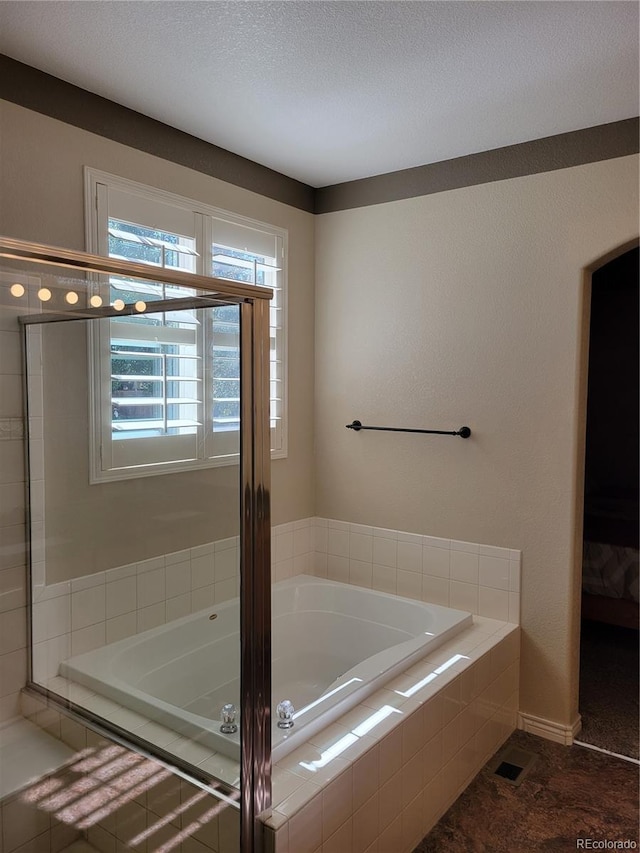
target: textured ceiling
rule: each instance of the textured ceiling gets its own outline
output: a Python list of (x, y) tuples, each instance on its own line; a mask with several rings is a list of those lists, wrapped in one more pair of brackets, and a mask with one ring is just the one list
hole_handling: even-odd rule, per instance
[(589, 0), (462, 2), (455, 0), (302, 2), (178, 0), (112, 2), (1, 0), (0, 5), (0, 52), (309, 184), (321, 186), (446, 159), (627, 118), (638, 114), (638, 3)]

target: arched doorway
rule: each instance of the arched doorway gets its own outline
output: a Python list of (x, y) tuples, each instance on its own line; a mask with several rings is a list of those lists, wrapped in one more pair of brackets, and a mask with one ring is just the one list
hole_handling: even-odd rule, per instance
[(579, 706), (583, 726), (578, 741), (638, 760), (638, 384), (638, 285), (639, 251), (636, 243), (591, 268), (588, 355), (585, 359), (587, 384), (585, 405), (586, 419), (582, 527), (580, 578), (580, 677)]

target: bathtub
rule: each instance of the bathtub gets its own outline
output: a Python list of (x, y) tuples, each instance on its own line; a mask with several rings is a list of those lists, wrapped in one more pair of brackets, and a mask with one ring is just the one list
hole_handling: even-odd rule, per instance
[[(302, 574), (272, 586), (272, 755), (275, 762), (322, 729), (401, 672), (472, 622), (472, 614)], [(240, 756), (239, 736), (220, 733), (221, 706), (230, 702), (239, 706), (240, 690), (239, 599), (235, 599), (62, 662), (59, 674), (238, 761)], [(294, 726), (286, 731), (276, 726), (275, 707), (281, 699), (289, 699), (295, 707)]]

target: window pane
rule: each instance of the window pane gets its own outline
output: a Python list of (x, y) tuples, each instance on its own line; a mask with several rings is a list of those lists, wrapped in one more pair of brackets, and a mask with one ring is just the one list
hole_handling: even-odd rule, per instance
[[(194, 311), (167, 311), (123, 316), (111, 322), (112, 438), (118, 440), (196, 433), (200, 420), (200, 407), (202, 403), (200, 368), (196, 343), (198, 322)], [(163, 267), (195, 271), (195, 239), (111, 218), (108, 222), (110, 256)], [(177, 295), (176, 288), (162, 283), (132, 281), (122, 277), (112, 276), (110, 280), (110, 301), (121, 300), (125, 305), (142, 301), (147, 305)]]
[(108, 218), (109, 256), (172, 269), (180, 269), (195, 272), (195, 239), (154, 229), (116, 219)]
[[(274, 291), (270, 312), (271, 335), (270, 360), (272, 364), (270, 402), (272, 424), (281, 412), (280, 400), (281, 396), (279, 371), (274, 365), (279, 355), (276, 336), (277, 329), (282, 329), (282, 311), (280, 307), (280, 289), (276, 287), (278, 267), (276, 265), (276, 258), (244, 251), (220, 244), (214, 243), (212, 247), (212, 274), (217, 277), (231, 279), (263, 286), (273, 287)], [(235, 420), (231, 420), (231, 414), (226, 418), (222, 416), (222, 412), (231, 412), (231, 406), (222, 402), (226, 399), (238, 397), (230, 382), (225, 389), (223, 383), (214, 381), (214, 430), (237, 428)], [(237, 348), (226, 355), (218, 348), (214, 357), (214, 377), (229, 379), (239, 378), (239, 352)], [(214, 342), (222, 343), (225, 335), (237, 331), (237, 325), (232, 322), (232, 315), (229, 308), (216, 309), (213, 327)]]
[(112, 343), (111, 365), (112, 395), (112, 435), (114, 439), (133, 438), (148, 436), (194, 433), (198, 422), (198, 406), (200, 402), (200, 378), (198, 374), (198, 361), (194, 346), (180, 346), (142, 342), (128, 342), (126, 346)]
[(231, 430), (239, 430), (240, 422), (240, 364), (239, 341), (239, 307), (235, 305), (214, 308), (211, 313), (212, 399), (211, 415), (213, 432), (227, 432)]

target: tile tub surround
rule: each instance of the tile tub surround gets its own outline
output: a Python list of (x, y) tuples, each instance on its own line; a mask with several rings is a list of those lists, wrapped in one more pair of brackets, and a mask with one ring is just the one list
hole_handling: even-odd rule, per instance
[[(52, 585), (35, 584), (33, 600), (33, 665), (34, 681), (44, 684), (57, 676), (60, 662), (74, 655), (84, 653), (238, 596), (239, 592), (239, 562), (238, 537), (233, 537)], [(33, 574), (44, 576), (43, 568)]]
[[(264, 829), (276, 853), (304, 853), (303, 837), (317, 841), (309, 853), (374, 849), (377, 841), (393, 852), (412, 849), (514, 728), (518, 704), (519, 628), (507, 621), (475, 614), (473, 626), (397, 678), (316, 737), (273, 767), (274, 807)], [(477, 559), (466, 562), (467, 581), (474, 580), (473, 567), (477, 564), (478, 591), (481, 585), (481, 556), (504, 562), (495, 564), (483, 560), (482, 580), (488, 581), (494, 568), (509, 569), (508, 584), (518, 588), (519, 553), (496, 551), (485, 546), (454, 543), (390, 531), (363, 532), (361, 527), (314, 518), (274, 528), (272, 545), (274, 580), (311, 569), (321, 576), (330, 563), (331, 550), (346, 548), (360, 557), (372, 556), (394, 563), (396, 579), (405, 571), (422, 579), (433, 576), (416, 570), (433, 567), (431, 548), (439, 551), (437, 567), (442, 574), (461, 574), (460, 563), (454, 553), (470, 554)], [(36, 721), (64, 739), (77, 736), (73, 726), (47, 711), (36, 714)], [(202, 554), (189, 555), (189, 579), (201, 578)], [(127, 566), (114, 572), (112, 584), (130, 578), (138, 579)], [(194, 763), (216, 762), (216, 757), (198, 753)], [(375, 826), (377, 835), (370, 838), (360, 833)], [(81, 578), (79, 592), (94, 589)], [(353, 582), (363, 580), (358, 571), (346, 577)], [(418, 550), (403, 545), (417, 546), (423, 551), (421, 564), (417, 562)], [(174, 562), (171, 556), (164, 566), (186, 564), (186, 560)], [(140, 728), (148, 723), (142, 719), (134, 721)], [(158, 572), (159, 566), (151, 566), (147, 572)], [(50, 687), (65, 692), (57, 682)], [(164, 740), (165, 732), (153, 732)], [(504, 574), (496, 581), (505, 584)], [(335, 802), (340, 806), (332, 817)], [(343, 801), (347, 788), (352, 793)]]
[[(298, 574), (309, 574), (446, 606), (501, 621), (519, 624), (521, 552), (510, 549), (438, 538), (320, 518), (308, 518), (272, 527), (272, 581), (280, 581)], [(34, 563), (33, 641), (34, 681), (45, 684), (58, 676), (59, 662), (238, 596), (239, 584), (239, 544), (237, 536), (56, 584), (44, 585), (44, 563)], [(26, 656), (24, 646), (12, 654)], [(23, 607), (13, 617), (24, 617)]]
[[(520, 623), (520, 590), (521, 552), (517, 550), (380, 528), (315, 517), (312, 521), (313, 541), (312, 573), (335, 580), (369, 587), (378, 590), (467, 611), (479, 615), (516, 624)], [(274, 579), (279, 581), (287, 566), (274, 565)]]
[(278, 853), (409, 853), (436, 823), (515, 728), (518, 703), (519, 626), (475, 616), (474, 625), (397, 678), (302, 747), (273, 766), (273, 807), (264, 816), (268, 852)]
[[(239, 593), (239, 537), (232, 537), (52, 585), (45, 585), (45, 566), (42, 561), (34, 562), (33, 629), (34, 681), (43, 684), (57, 676), (60, 662), (74, 655), (81, 654), (236, 597)], [(273, 577), (288, 577), (302, 573), (313, 573), (313, 541), (314, 519), (305, 519), (272, 528), (272, 549)], [(24, 618), (23, 606), (19, 614)]]

